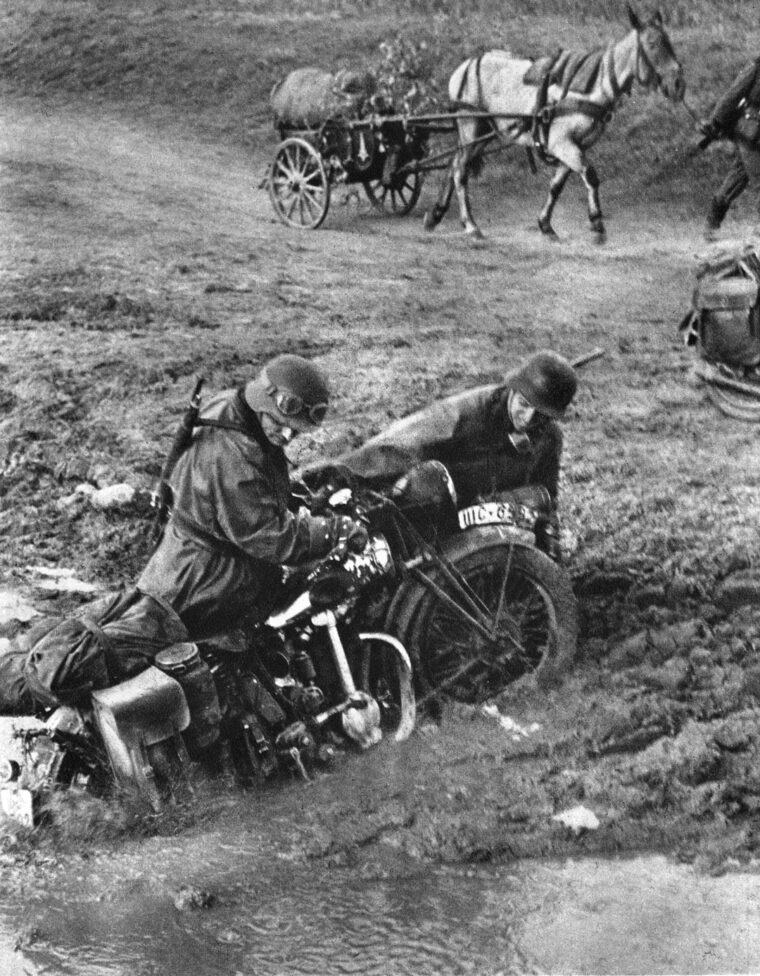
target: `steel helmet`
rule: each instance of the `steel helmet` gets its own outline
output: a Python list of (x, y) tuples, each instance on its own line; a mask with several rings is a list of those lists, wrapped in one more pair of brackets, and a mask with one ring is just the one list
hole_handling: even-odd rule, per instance
[(570, 362), (560, 355), (548, 350), (543, 350), (534, 354), (517, 370), (507, 376), (505, 382), (508, 387), (521, 393), (538, 413), (557, 419), (563, 417), (577, 390), (577, 379), (575, 371)]
[(320, 369), (311, 361), (295, 354), (281, 354), (267, 363), (256, 378), (245, 386), (245, 401), (256, 411), (269, 414), (282, 424), (300, 431), (312, 429), (322, 423), (327, 412), (329, 401), (329, 388), (326, 378)]

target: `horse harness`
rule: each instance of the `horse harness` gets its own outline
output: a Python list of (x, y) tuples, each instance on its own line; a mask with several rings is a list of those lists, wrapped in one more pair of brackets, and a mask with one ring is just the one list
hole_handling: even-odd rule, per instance
[[(614, 105), (621, 96), (630, 94), (634, 79), (645, 85), (640, 68), (642, 61), (659, 86), (661, 79), (644, 44), (641, 34), (637, 32), (636, 67), (633, 75), (621, 86), (616, 73), (612, 46), (581, 54), (559, 49), (546, 59), (537, 78), (537, 92), (532, 114), (523, 119), (522, 132), (530, 129), (534, 149), (544, 162), (551, 163), (556, 161), (547, 150), (550, 125), (556, 118), (580, 113), (605, 126), (611, 119)], [(462, 77), (457, 95), (452, 106), (453, 110), (478, 110), (477, 106), (482, 103), (481, 54), (470, 62)], [(584, 97), (596, 84), (603, 66), (607, 67), (607, 76), (612, 92), (612, 104), (600, 104)], [(460, 100), (473, 67), (476, 81), (476, 97), (473, 104)], [(491, 131), (479, 141), (485, 141), (493, 136), (502, 137), (493, 116), (487, 119)], [(562, 85), (560, 95), (554, 102), (549, 101), (549, 89), (552, 84)]]

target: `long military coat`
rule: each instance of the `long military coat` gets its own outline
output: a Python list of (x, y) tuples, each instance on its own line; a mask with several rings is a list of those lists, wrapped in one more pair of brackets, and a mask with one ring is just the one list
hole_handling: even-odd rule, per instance
[(334, 520), (312, 516), (307, 510), (290, 511), (290, 481), (285, 453), (266, 439), (256, 416), (238, 391), (227, 391), (214, 397), (202, 411), (200, 417), (241, 427), (240, 431), (200, 426), (191, 445), (181, 457), (170, 480), (174, 497), (173, 512), (160, 544), (136, 584), (141, 591), (171, 605), (195, 640), (229, 628), (242, 615), (266, 613), (280, 578), (280, 566), (324, 555), (333, 543)]

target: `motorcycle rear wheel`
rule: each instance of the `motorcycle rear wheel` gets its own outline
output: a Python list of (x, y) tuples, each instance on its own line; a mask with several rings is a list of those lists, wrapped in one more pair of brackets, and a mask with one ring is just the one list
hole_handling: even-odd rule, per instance
[[(575, 655), (578, 629), (576, 603), (567, 575), (548, 556), (533, 548), (496, 541), (487, 546), (473, 537), (470, 546), (465, 539), (449, 558), (481, 606), (481, 617), (493, 636), (488, 638), (433, 593), (428, 593), (420, 604), (414, 620), (414, 636), (409, 642), (423, 699), (441, 694), (466, 703), (482, 702), (496, 696), (521, 677), (533, 673), (542, 685), (556, 681), (570, 666)], [(455, 587), (434, 571), (433, 578), (458, 604), (463, 602)], [(498, 611), (503, 587), (502, 611)]]

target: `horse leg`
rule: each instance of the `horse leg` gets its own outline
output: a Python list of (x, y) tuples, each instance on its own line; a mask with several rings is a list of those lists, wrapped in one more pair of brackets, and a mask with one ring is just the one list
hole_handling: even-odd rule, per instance
[(586, 187), (588, 196), (588, 210), (591, 227), (596, 243), (603, 244), (607, 238), (599, 198), (599, 187), (600, 183), (598, 175), (593, 165), (584, 165), (581, 171), (581, 176)]
[(468, 190), (468, 182), (470, 167), (470, 155), (466, 149), (459, 152), (453, 162), (452, 171), (453, 184), (456, 190), (460, 209), (460, 219), (466, 233), (477, 239), (482, 239), (483, 235), (474, 220), (470, 205)]
[(538, 224), (542, 233), (551, 238), (556, 240), (557, 236), (551, 224), (551, 219), (555, 205), (563, 189), (571, 171), (570, 167), (564, 163), (559, 163), (550, 183), (548, 195), (538, 219)]
[(431, 231), (436, 227), (448, 210), (454, 189), (454, 182), (452, 174), (453, 166), (453, 160), (448, 169), (437, 200), (432, 209), (425, 213), (423, 221), (423, 226), (425, 230)]

